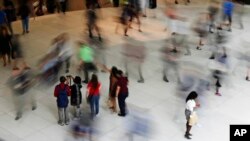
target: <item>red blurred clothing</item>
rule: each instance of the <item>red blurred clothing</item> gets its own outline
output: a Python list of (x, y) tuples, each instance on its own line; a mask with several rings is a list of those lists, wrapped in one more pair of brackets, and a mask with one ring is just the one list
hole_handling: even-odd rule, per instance
[(117, 86), (121, 87), (120, 88), (119, 95), (122, 94), (128, 94), (128, 86), (127, 88), (128, 84), (128, 80), (127, 77), (123, 77), (123, 76), (119, 78), (117, 84)]
[[(62, 90), (66, 89), (68, 97), (69, 95), (70, 97), (71, 93), (70, 88), (67, 84), (61, 83), (55, 87), (54, 94), (55, 97), (58, 97), (60, 90)], [(66, 87), (66, 88), (65, 89), (65, 87)]]
[(87, 86), (88, 91), (90, 95), (92, 95), (96, 96), (100, 95), (101, 83), (98, 83), (98, 84), (97, 88), (95, 88), (93, 87), (93, 83), (91, 82), (89, 82)]

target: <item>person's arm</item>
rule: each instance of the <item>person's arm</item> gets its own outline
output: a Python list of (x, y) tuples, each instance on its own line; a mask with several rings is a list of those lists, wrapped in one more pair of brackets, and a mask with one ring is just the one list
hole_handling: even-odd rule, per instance
[(116, 96), (117, 98), (120, 92), (121, 87), (119, 86), (117, 86), (116, 91)]
[(54, 96), (57, 97), (58, 95), (59, 89), (58, 91), (58, 86), (56, 86), (54, 90)]
[(195, 104), (195, 108), (199, 108), (200, 107), (200, 103), (196, 100), (195, 99), (196, 106)]
[(69, 86), (67, 84), (66, 87), (67, 91), (66, 89), (67, 93), (68, 94), (66, 95), (71, 96), (71, 91)]
[(100, 96), (100, 91), (102, 86), (100, 82), (98, 88), (99, 94)]
[(87, 84), (87, 85), (86, 98), (90, 95), (90, 83)]

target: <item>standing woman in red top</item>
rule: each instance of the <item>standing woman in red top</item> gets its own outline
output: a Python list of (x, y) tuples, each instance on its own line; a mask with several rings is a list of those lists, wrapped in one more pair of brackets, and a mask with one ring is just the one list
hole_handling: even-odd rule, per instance
[(101, 84), (98, 80), (98, 78), (96, 74), (93, 74), (91, 79), (87, 86), (87, 97), (89, 101), (91, 110), (91, 114), (92, 118), (98, 114), (99, 112), (99, 104), (100, 94)]

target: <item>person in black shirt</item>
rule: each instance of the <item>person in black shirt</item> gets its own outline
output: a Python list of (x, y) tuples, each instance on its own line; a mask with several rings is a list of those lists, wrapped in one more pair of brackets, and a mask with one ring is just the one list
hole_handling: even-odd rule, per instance
[(23, 34), (28, 33), (29, 33), (29, 16), (31, 13), (31, 11), (27, 3), (22, 3), (22, 5), (20, 5), (19, 9), (18, 14), (21, 18), (22, 19), (23, 33)]
[(3, 58), (4, 63), (3, 66), (6, 66), (7, 62), (6, 64), (6, 56), (8, 57), (8, 61), (9, 63), (11, 62), (10, 57), (10, 51), (11, 47), (10, 45), (11, 37), (8, 33), (8, 31), (6, 27), (2, 27), (0, 30), (1, 31), (0, 34), (0, 52)]
[(14, 4), (12, 1), (13, 0), (5, 0), (3, 1), (4, 9), (5, 14), (6, 12), (7, 21), (7, 25), (11, 33), (12, 35), (13, 33), (12, 25), (11, 23), (16, 20), (16, 12)]
[(82, 102), (82, 96), (81, 89), (82, 87), (81, 82), (81, 78), (78, 76), (77, 75), (74, 79), (72, 76), (67, 76), (73, 79), (74, 83), (71, 87), (70, 85), (71, 93), (71, 99), (70, 97), (71, 104), (74, 108), (74, 116), (75, 118), (79, 118), (80, 116), (80, 106)]

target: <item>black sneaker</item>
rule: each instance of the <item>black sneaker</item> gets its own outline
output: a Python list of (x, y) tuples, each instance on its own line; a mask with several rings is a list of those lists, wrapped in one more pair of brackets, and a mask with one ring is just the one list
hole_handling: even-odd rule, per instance
[(127, 115), (119, 113), (118, 116), (123, 117), (125, 117)]
[(246, 80), (249, 81), (250, 81), (249, 77), (247, 75)]
[(144, 79), (141, 79), (136, 82), (140, 83), (144, 83)]
[(15, 119), (15, 120), (19, 120), (22, 116), (23, 115), (17, 115)]
[(187, 134), (186, 133), (184, 137), (187, 139), (193, 139)]
[(198, 45), (196, 49), (198, 50), (202, 50)]
[(163, 79), (163, 81), (168, 82), (170, 81), (168, 80), (167, 77), (164, 76)]
[(171, 51), (171, 52), (176, 53), (178, 52), (176, 51), (178, 50), (174, 49), (172, 50)]
[(216, 59), (214, 58), (216, 57), (212, 56), (208, 59)]
[(58, 124), (62, 126), (64, 125), (64, 123), (59, 121), (58, 120)]
[(36, 106), (32, 106), (32, 111), (36, 110), (38, 108)]

